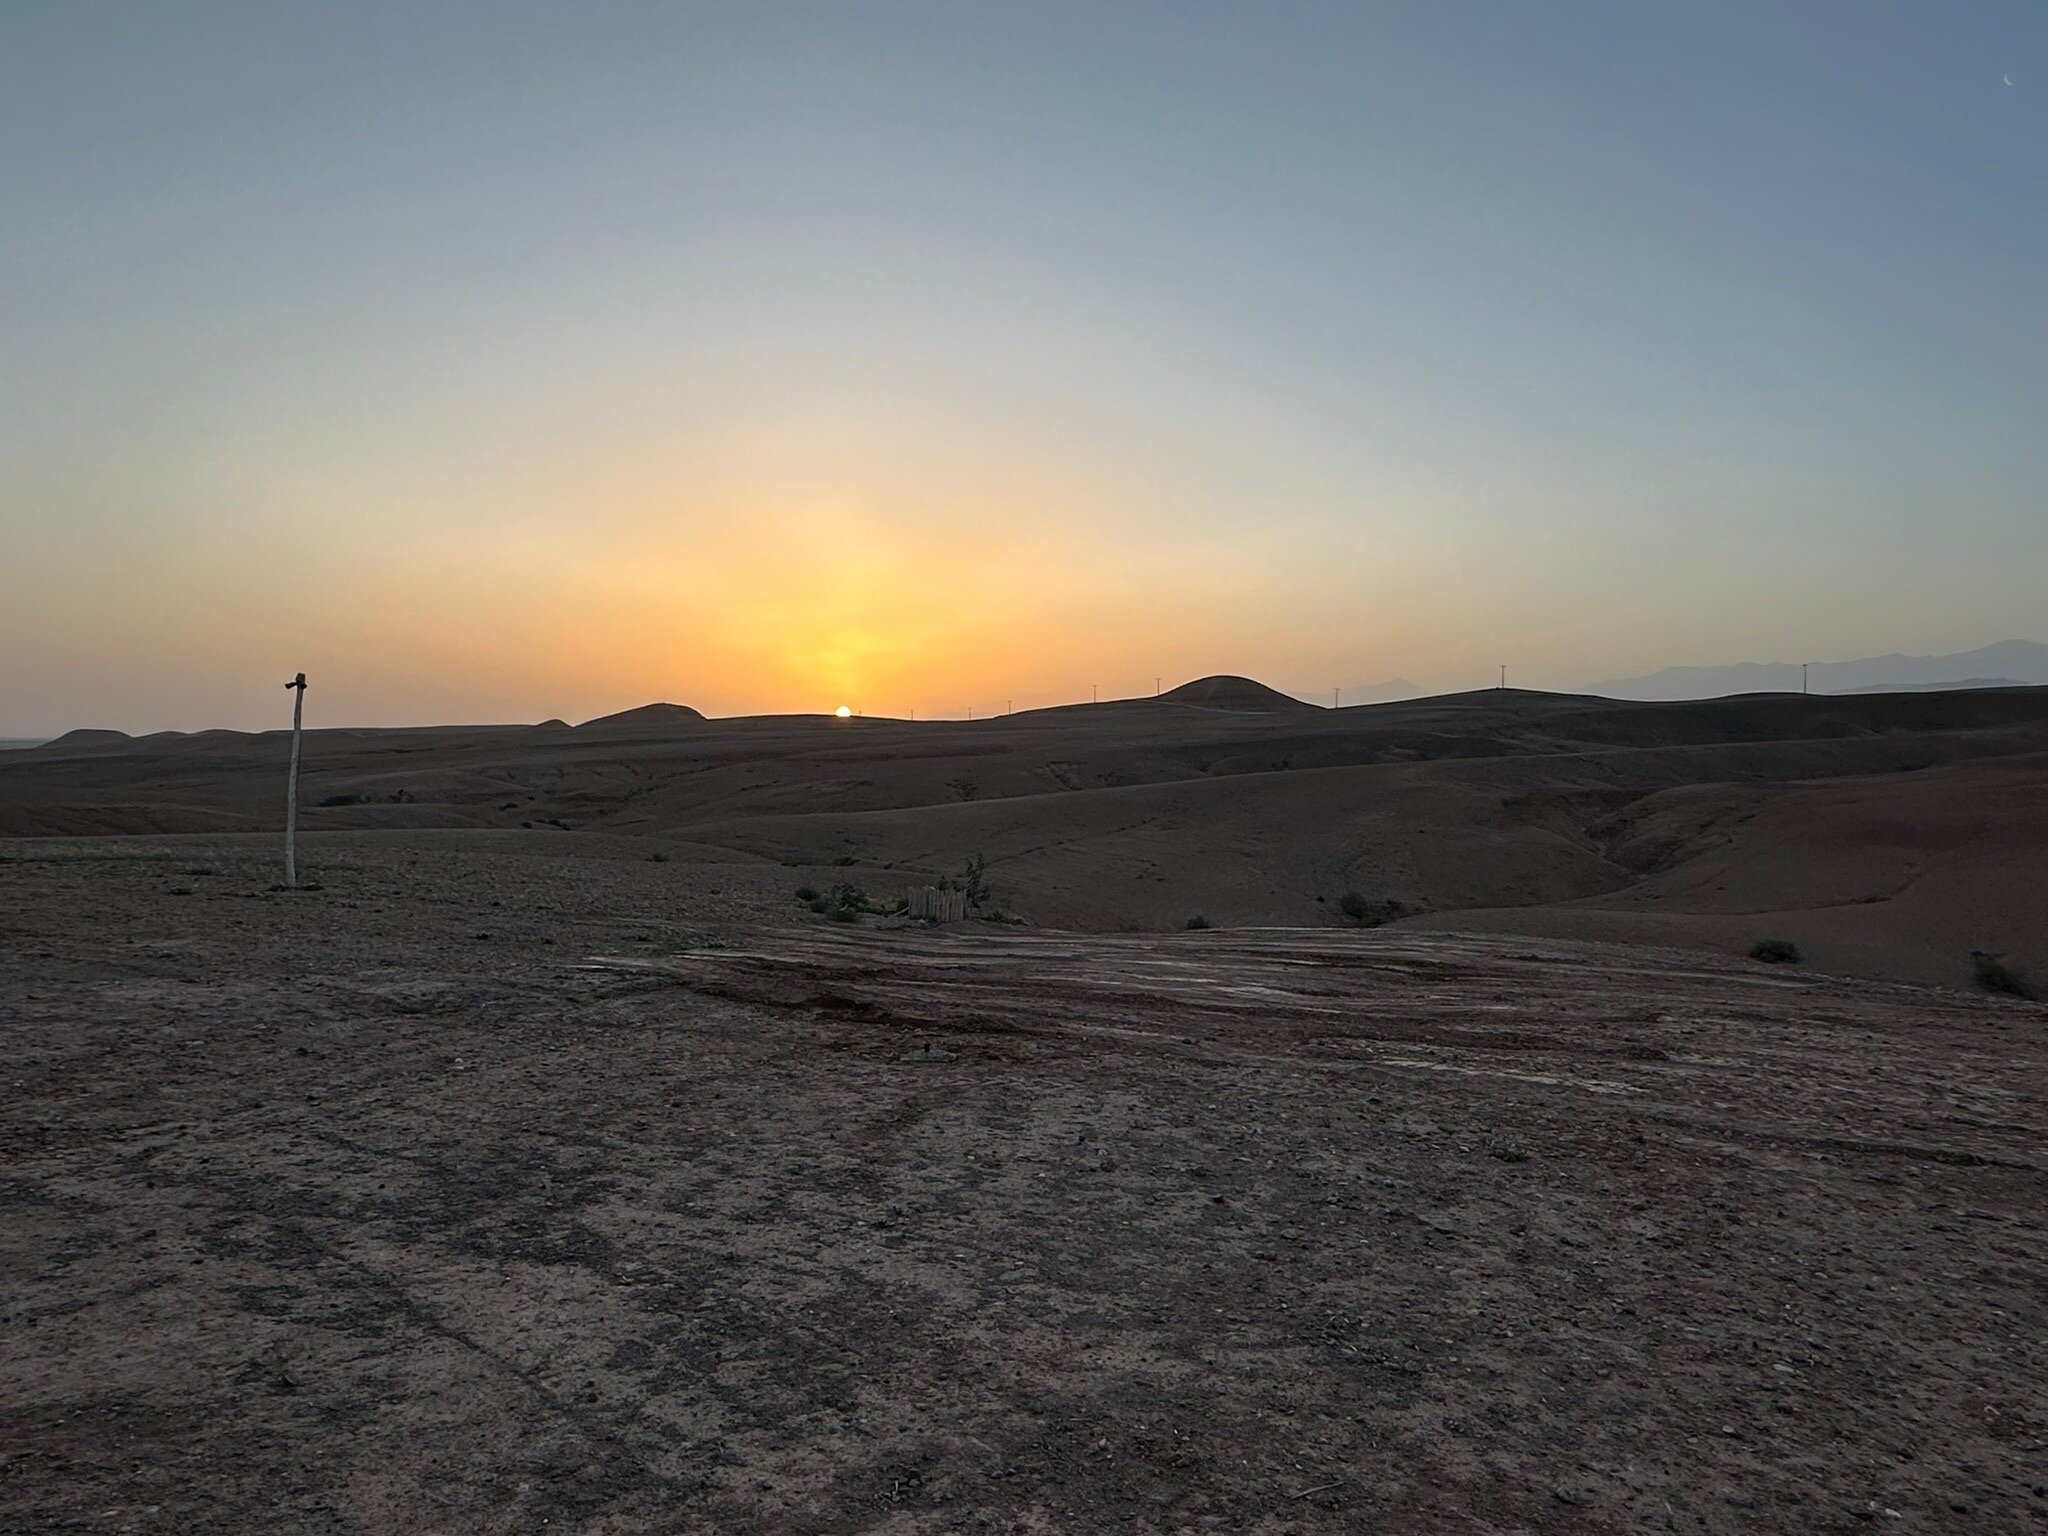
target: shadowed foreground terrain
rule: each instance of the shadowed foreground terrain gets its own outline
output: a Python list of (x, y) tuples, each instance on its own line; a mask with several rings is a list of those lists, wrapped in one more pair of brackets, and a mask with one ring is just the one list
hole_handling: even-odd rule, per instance
[(270, 848), (233, 835), (15, 841), (0, 879), (0, 1011), (7, 1054), (2, 1529), (46, 1532), (785, 1531), (2012, 1532), (2048, 1524), (2046, 1011), (2034, 1004), (1584, 942), (1304, 928), (1173, 934), (1040, 932), (973, 923), (933, 934), (815, 923), (787, 898), (794, 872), (761, 858), (595, 833), (356, 831), (311, 839), (320, 892), (268, 892)]

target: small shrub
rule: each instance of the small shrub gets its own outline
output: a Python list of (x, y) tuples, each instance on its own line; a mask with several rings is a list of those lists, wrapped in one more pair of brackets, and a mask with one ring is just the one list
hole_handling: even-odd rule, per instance
[(1364, 927), (1377, 927), (1406, 915), (1412, 910), (1405, 903), (1391, 898), (1375, 901), (1356, 890), (1348, 890), (1340, 897), (1338, 905), (1344, 916)]
[(976, 853), (967, 859), (958, 887), (966, 893), (969, 908), (980, 908), (990, 895), (990, 888), (985, 878), (987, 863), (986, 854)]
[(878, 900), (870, 897), (856, 885), (843, 882), (833, 886), (828, 894), (810, 901), (811, 910), (826, 913), (836, 920), (845, 920), (861, 914), (892, 915), (902, 910), (908, 904), (900, 900), (893, 902)]
[(318, 807), (326, 808), (348, 806), (371, 803), (373, 798), (367, 794), (353, 793), (336, 793), (324, 797), (315, 802)]
[(816, 901), (819, 893), (813, 888), (807, 885), (797, 888), (794, 894), (797, 900), (807, 903)]
[(1498, 1160), (1509, 1163), (1524, 1163), (1529, 1161), (1530, 1155), (1526, 1150), (1513, 1146), (1498, 1146), (1491, 1149), (1489, 1155)]
[(1203, 930), (1210, 929), (1212, 925), (1209, 919), (1202, 915), (1196, 915), (1189, 918), (1184, 925), (1187, 930)]
[(975, 779), (965, 776), (946, 781), (946, 787), (962, 802), (974, 801), (979, 796), (979, 786)]
[(1794, 942), (1781, 939), (1765, 939), (1754, 943), (1749, 951), (1750, 958), (1769, 963), (1799, 963), (1803, 958), (1802, 952)]
[(1996, 955), (1982, 951), (1972, 951), (1971, 958), (1974, 981), (1979, 987), (1990, 992), (2021, 998), (2031, 998), (2032, 994), (2021, 975)]
[(648, 859), (649, 862), (661, 863), (669, 862), (670, 856), (665, 852), (657, 850), (649, 854)]
[(832, 908), (830, 915), (833, 921), (844, 923), (852, 923), (857, 921), (859, 915), (856, 909), (844, 906)]
[(856, 856), (844, 855), (835, 858), (832, 862), (835, 867), (849, 867), (857, 865), (860, 861)]

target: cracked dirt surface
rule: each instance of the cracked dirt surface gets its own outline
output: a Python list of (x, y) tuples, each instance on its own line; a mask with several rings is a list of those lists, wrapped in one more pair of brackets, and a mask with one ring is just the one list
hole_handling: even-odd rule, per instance
[(2048, 1011), (2038, 1006), (1554, 940), (1286, 929), (1098, 937), (973, 925), (932, 934), (790, 923), (780, 870), (488, 856), (424, 860), (402, 840), (356, 843), (323, 892), (281, 896), (192, 843), (10, 863), (0, 884), (0, 1008), (7, 1032), (2, 1528), (53, 1532), (722, 1531), (2033, 1531), (2048, 1525)]

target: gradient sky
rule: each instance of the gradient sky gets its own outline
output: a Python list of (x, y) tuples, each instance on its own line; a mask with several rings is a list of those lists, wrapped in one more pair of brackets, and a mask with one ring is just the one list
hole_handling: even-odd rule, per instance
[(1433, 689), (1485, 685), (1503, 657), (1529, 686), (1568, 686), (1665, 665), (1952, 650), (2048, 630), (2048, 6), (2016, 3), (1192, 5), (45, 4), (8, 0), (0, 38), (0, 734), (282, 723), (301, 667), (320, 724), (576, 717), (665, 697), (720, 713), (855, 707), (929, 715), (1129, 693), (1223, 669), (1303, 692), (1401, 677)]

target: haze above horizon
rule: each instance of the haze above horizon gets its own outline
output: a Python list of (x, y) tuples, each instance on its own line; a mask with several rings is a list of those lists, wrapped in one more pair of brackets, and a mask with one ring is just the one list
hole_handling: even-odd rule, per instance
[(1150, 692), (1150, 680), (1240, 672), (1298, 691), (1403, 678), (1432, 693), (1494, 680), (1558, 689), (1680, 665), (1962, 651), (2037, 631), (2048, 544), (2048, 305), (2048, 13), (2032, 5), (1461, 8), (478, 5), (11, 7), (0, 15), (0, 278), (11, 301), (0, 314), (0, 735), (277, 724), (278, 685), (299, 668), (324, 681), (321, 720), (394, 724), (589, 716), (670, 697), (719, 715), (854, 707), (925, 714)]

